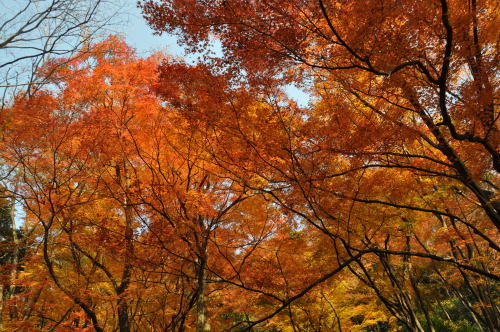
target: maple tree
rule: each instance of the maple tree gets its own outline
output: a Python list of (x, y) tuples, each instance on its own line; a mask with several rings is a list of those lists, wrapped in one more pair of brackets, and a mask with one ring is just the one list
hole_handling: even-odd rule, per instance
[[(378, 2), (308, 1), (280, 1), (263, 2), (229, 1), (207, 3), (202, 1), (142, 1), (142, 7), (147, 20), (156, 31), (178, 32), (186, 44), (195, 50), (209, 42), (210, 35), (220, 40), (229, 63), (257, 76), (275, 75), (293, 67), (318, 69), (319, 82), (323, 82), (321, 89), (331, 90), (335, 88), (348, 93), (350, 98), (403, 129), (408, 133), (421, 133), (427, 144), (435, 148), (447, 159), (461, 181), (474, 195), (495, 226), (500, 227), (498, 212), (489, 202), (488, 195), (476, 179), (478, 175), (490, 169), (500, 170), (500, 159), (496, 150), (498, 139), (494, 112), (495, 78), (497, 54), (492, 49), (495, 44), (495, 6), (489, 1), (471, 1), (467, 7), (460, 2), (442, 0), (429, 4), (418, 1), (403, 4), (397, 1), (382, 4)], [(485, 160), (470, 166), (461, 156), (472, 149)], [(281, 73), (286, 77), (298, 71), (288, 71)]]
[[(30, 229), (32, 248), (22, 264), (26, 269), (16, 281), (24, 290), (12, 302), (14, 307), (20, 306), (19, 313), (8, 320), (12, 327), (85, 329), (91, 326), (99, 332), (116, 326), (122, 331), (134, 330), (145, 323), (154, 328), (177, 330), (198, 325), (198, 330), (208, 330), (207, 308), (210, 304), (208, 294), (218, 292), (220, 287), (206, 284), (211, 274), (225, 269), (217, 257), (231, 254), (235, 244), (244, 247), (248, 237), (255, 231), (261, 238), (271, 231), (257, 222), (243, 231), (238, 229), (239, 218), (250, 219), (249, 215), (259, 212), (267, 204), (246, 205), (246, 211), (231, 212), (239, 204), (252, 196), (244, 188), (214, 174), (203, 145), (205, 137), (172, 106), (160, 106), (160, 100), (152, 93), (157, 84), (158, 54), (146, 60), (137, 58), (127, 46), (117, 38), (111, 38), (92, 50), (67, 61), (66, 67), (53, 63), (58, 69), (50, 90), (41, 91), (28, 99), (20, 98), (4, 119), (4, 160), (16, 166), (17, 171), (11, 175), (21, 183), (15, 194), (23, 203), (27, 215), (24, 227)], [(166, 74), (186, 72), (200, 84), (207, 75), (203, 70), (173, 64)], [(171, 89), (170, 97), (178, 99), (187, 105), (185, 91)], [(63, 297), (66, 301), (54, 301), (54, 297)], [(28, 308), (22, 308), (24, 302), (31, 302)], [(230, 236), (237, 234), (239, 239), (230, 240)], [(197, 103), (204, 97), (198, 92)], [(50, 306), (50, 314), (43, 312)]]
[[(372, 288), (394, 316), (411, 329), (423, 330), (421, 321), (426, 321), (428, 331), (434, 329), (430, 314), (421, 300), (421, 290), (407, 276), (417, 271), (395, 272), (393, 266), (398, 265), (390, 256), (399, 256), (399, 264), (410, 264), (413, 255), (454, 263), (458, 260), (468, 263), (467, 269), (476, 270), (476, 255), (495, 263), (499, 224), (497, 177), (499, 169), (497, 115), (495, 108), (498, 56), (496, 51), (495, 4), (488, 1), (470, 1), (467, 6), (457, 1), (413, 2), (281, 1), (224, 1), (207, 3), (202, 1), (141, 1), (146, 19), (157, 32), (176, 33), (194, 52), (208, 45), (212, 38), (219, 40), (224, 54), (221, 63), (238, 79), (249, 85), (261, 87), (278, 82), (296, 82), (309, 89), (316, 100), (314, 109), (301, 116), (305, 121), (300, 126), (285, 124), (282, 131), (274, 130), (264, 123), (258, 130), (260, 137), (251, 132), (243, 133), (244, 140), (257, 151), (258, 161), (251, 171), (266, 179), (259, 189), (274, 196), (281, 206), (299, 215), (337, 242), (342, 241), (349, 256), (372, 249), (384, 267), (383, 280), (391, 281), (401, 294), (393, 301), (379, 291), (390, 289), (388, 284), (380, 285), (362, 261), (355, 260), (361, 270), (353, 272)], [(496, 306), (490, 312), (486, 303), (495, 303), (495, 286), (470, 292), (486, 294), (493, 299), (479, 299), (482, 324), (493, 331), (498, 326)], [(333, 232), (327, 222), (344, 224), (346, 233)], [(496, 281), (493, 265), (483, 267), (483, 275)], [(231, 169), (244, 181), (250, 177), (237, 165)], [(220, 153), (219, 161), (231, 166), (234, 160)], [(459, 266), (465, 284), (475, 289), (469, 278)], [(435, 243), (428, 232), (433, 229), (441, 231)], [(472, 306), (465, 304), (476, 320), (478, 312)], [(265, 122), (273, 118), (273, 114), (260, 114)], [(427, 317), (417, 319), (417, 311)], [(426, 243), (421, 240), (423, 236), (431, 237)]]

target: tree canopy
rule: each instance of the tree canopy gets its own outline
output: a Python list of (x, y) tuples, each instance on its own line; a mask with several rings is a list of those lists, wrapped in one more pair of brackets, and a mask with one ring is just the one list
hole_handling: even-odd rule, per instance
[[(1, 286), (0, 329), (26, 331), (377, 331), (496, 331), (500, 328), (498, 263), (500, 218), (498, 132), (498, 3), (487, 0), (384, 1), (282, 0), (256, 1), (147, 0), (138, 2), (146, 20), (157, 33), (177, 34), (189, 51), (205, 54), (197, 64), (189, 64), (159, 52), (143, 59), (119, 37), (113, 36), (66, 58), (53, 58), (38, 70), (48, 83), (30, 95), (19, 94), (0, 115), (2, 178), (4, 183), (0, 205)], [(299, 106), (285, 91), (288, 84), (299, 86), (312, 96), (308, 106)], [(219, 40), (223, 56), (211, 57), (209, 44)], [(16, 209), (23, 212), (23, 225), (14, 223)]]

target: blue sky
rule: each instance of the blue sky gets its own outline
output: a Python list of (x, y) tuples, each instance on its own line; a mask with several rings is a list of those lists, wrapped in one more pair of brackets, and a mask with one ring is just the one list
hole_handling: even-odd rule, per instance
[(136, 6), (135, 1), (128, 1), (126, 6), (122, 9), (127, 17), (125, 18), (127, 25), (118, 29), (118, 30), (125, 38), (128, 44), (136, 49), (139, 55), (144, 56), (149, 54), (152, 52), (161, 50), (178, 57), (184, 56), (184, 51), (181, 47), (177, 45), (175, 37), (164, 33), (162, 36), (154, 35), (152, 30), (147, 25), (141, 14), (140, 9)]

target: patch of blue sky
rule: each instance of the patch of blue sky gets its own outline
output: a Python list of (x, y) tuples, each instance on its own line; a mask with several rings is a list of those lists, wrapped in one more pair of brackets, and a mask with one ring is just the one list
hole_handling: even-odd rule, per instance
[(178, 45), (176, 36), (167, 34), (155, 35), (142, 16), (140, 9), (136, 5), (133, 1), (129, 1), (123, 9), (123, 11), (127, 17), (125, 19), (125, 25), (118, 28), (118, 33), (123, 36), (129, 45), (136, 49), (138, 56), (147, 56), (154, 52), (161, 51), (176, 57), (182, 57), (185, 55), (184, 48)]
[(294, 100), (300, 107), (306, 107), (310, 104), (311, 100), (311, 96), (305, 91), (296, 86), (292, 85), (288, 85), (284, 87), (284, 89), (290, 99)]

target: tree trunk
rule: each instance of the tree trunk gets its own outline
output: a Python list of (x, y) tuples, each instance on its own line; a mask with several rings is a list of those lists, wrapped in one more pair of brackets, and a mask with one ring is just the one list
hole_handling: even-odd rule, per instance
[(16, 288), (17, 270), (19, 259), (19, 241), (16, 228), (15, 221), (15, 198), (12, 196), (10, 204), (10, 218), (11, 226), (10, 228), (12, 240), (12, 259), (11, 263), (12, 265), (12, 269), (10, 277), (10, 296), (14, 295), (15, 289)]
[(207, 252), (208, 237), (205, 233), (203, 237), (203, 242), (201, 248), (201, 255), (197, 273), (198, 289), (198, 297), (196, 305), (196, 315), (197, 325), (196, 332), (207, 332), (211, 331), (210, 325), (208, 321), (207, 311), (205, 299), (206, 282), (206, 278)]
[(197, 327), (197, 332), (210, 332), (210, 325), (208, 321), (206, 305), (205, 300), (205, 292), (206, 284), (205, 273), (205, 269), (206, 261), (200, 263), (200, 270), (198, 274), (198, 297), (196, 309)]
[(131, 260), (134, 252), (133, 239), (133, 226), (132, 209), (130, 205), (128, 196), (130, 187), (130, 180), (126, 165), (126, 161), (122, 161), (123, 165), (123, 174), (120, 174), (120, 166), (116, 166), (118, 181), (124, 184), (123, 208), (125, 217), (125, 232), (124, 230), (125, 244), (124, 265), (122, 273), (122, 277), (120, 285), (117, 290), (117, 294), (120, 298), (118, 301), (118, 323), (120, 332), (130, 332), (130, 318), (128, 312), (128, 304), (124, 294), (130, 283), (132, 271), (132, 265)]
[(3, 305), (4, 297), (3, 299), (4, 288), (3, 284), (0, 283), (0, 331), (4, 331), (3, 320)]

